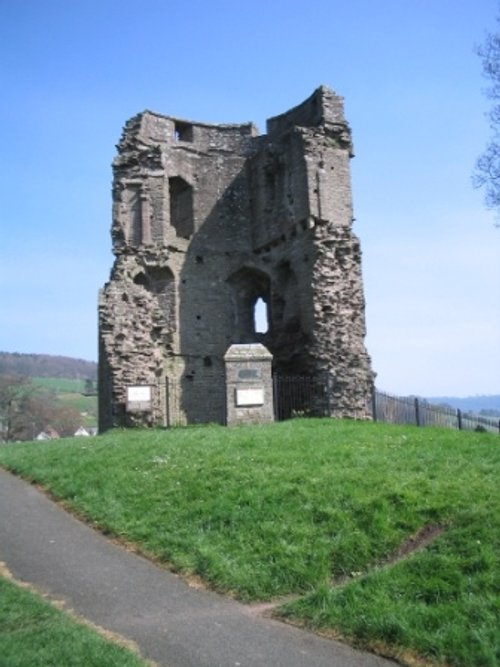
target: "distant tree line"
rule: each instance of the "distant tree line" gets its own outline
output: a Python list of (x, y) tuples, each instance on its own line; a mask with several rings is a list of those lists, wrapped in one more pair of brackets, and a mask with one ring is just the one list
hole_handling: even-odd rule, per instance
[(437, 397), (428, 397), (427, 400), (433, 404), (452, 408), (485, 416), (500, 416), (500, 395), (474, 395), (476, 396), (458, 397), (443, 396)]
[(77, 379), (88, 379), (95, 383), (97, 376), (97, 363), (63, 356), (58, 356), (39, 354), (29, 354), (0, 352), (0, 374), (9, 375), (15, 375), (29, 377), (47, 377)]

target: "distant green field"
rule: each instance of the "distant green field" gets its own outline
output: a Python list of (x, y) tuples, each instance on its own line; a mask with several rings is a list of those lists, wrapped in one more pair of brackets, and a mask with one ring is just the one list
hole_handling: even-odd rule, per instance
[(60, 401), (67, 405), (72, 407), (81, 413), (87, 413), (95, 416), (97, 413), (97, 396), (86, 396), (81, 394), (69, 393), (66, 394), (62, 393), (58, 395)]
[[(500, 442), (499, 435), (338, 420), (300, 419), (264, 426), (233, 428), (211, 426), (156, 430), (113, 431), (93, 438), (0, 447), (0, 464), (49, 488), (54, 495), (107, 532), (138, 545), (141, 550), (185, 575), (202, 577), (212, 588), (249, 600), (270, 600), (293, 594), (298, 599), (276, 610), (285, 618), (393, 657), (406, 665), (452, 665), (456, 667), (497, 667), (500, 663), (500, 498)], [(400, 547), (425, 529), (435, 532), (432, 541), (399, 561), (390, 561)]]
[(97, 422), (97, 395), (85, 395), (86, 385), (85, 380), (70, 379), (64, 378), (53, 378), (35, 377), (31, 378), (33, 383), (48, 390), (54, 392), (58, 401), (64, 405), (71, 407), (80, 413), (84, 413), (82, 420), (82, 425), (88, 427), (96, 426)]
[(77, 379), (59, 378), (33, 377), (32, 380), (36, 385), (49, 389), (58, 393), (83, 393), (85, 388), (85, 381)]

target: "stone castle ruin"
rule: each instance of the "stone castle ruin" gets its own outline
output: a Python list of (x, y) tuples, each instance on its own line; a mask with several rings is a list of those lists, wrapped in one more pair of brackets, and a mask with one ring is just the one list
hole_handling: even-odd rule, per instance
[[(349, 161), (352, 156), (351, 131), (343, 115), (343, 99), (321, 86), (302, 104), (267, 121), (267, 133), (260, 136), (253, 124), (227, 125), (190, 122), (146, 111), (126, 122), (114, 163), (112, 240), (115, 259), (109, 280), (99, 298), (99, 372), (100, 428), (138, 424), (167, 425), (174, 423), (224, 422), (225, 401), (224, 354), (235, 343), (262, 343), (273, 355), (273, 372), (289, 375), (317, 376), (328, 372), (332, 380), (331, 416), (369, 417), (374, 376), (364, 343), (365, 329), (360, 244), (351, 230), (353, 218)], [(127, 407), (129, 387), (142, 394), (148, 409), (133, 411)], [(257, 331), (254, 308), (261, 299), (267, 310), (267, 332)]]

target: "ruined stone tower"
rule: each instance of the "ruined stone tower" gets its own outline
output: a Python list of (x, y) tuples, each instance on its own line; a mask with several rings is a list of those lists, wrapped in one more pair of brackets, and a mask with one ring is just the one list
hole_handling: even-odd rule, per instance
[[(274, 369), (285, 374), (314, 376), (328, 371), (333, 379), (331, 415), (362, 417), (369, 416), (373, 376), (364, 343), (365, 330), (360, 245), (350, 228), (353, 220), (349, 161), (352, 155), (351, 131), (344, 118), (342, 97), (321, 86), (302, 104), (267, 121), (267, 134), (259, 136), (254, 125), (213, 125), (186, 121), (146, 111), (126, 122), (114, 164), (112, 241), (115, 258), (110, 279), (101, 292), (99, 304), (100, 429), (136, 423), (223, 422), (225, 401), (223, 356), (232, 343), (261, 342), (272, 352)], [(150, 385), (151, 412), (128, 413), (126, 409), (127, 386)], [(259, 298), (267, 305), (268, 332), (256, 332), (254, 308)]]

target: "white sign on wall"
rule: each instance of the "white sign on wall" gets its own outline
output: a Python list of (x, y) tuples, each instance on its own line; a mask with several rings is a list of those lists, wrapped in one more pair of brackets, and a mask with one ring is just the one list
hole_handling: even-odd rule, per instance
[(236, 389), (236, 406), (240, 407), (244, 407), (260, 405), (264, 405), (264, 388), (254, 389), (246, 389)]
[(148, 411), (152, 409), (152, 387), (148, 385), (139, 385), (137, 386), (131, 386), (127, 387), (127, 411)]

